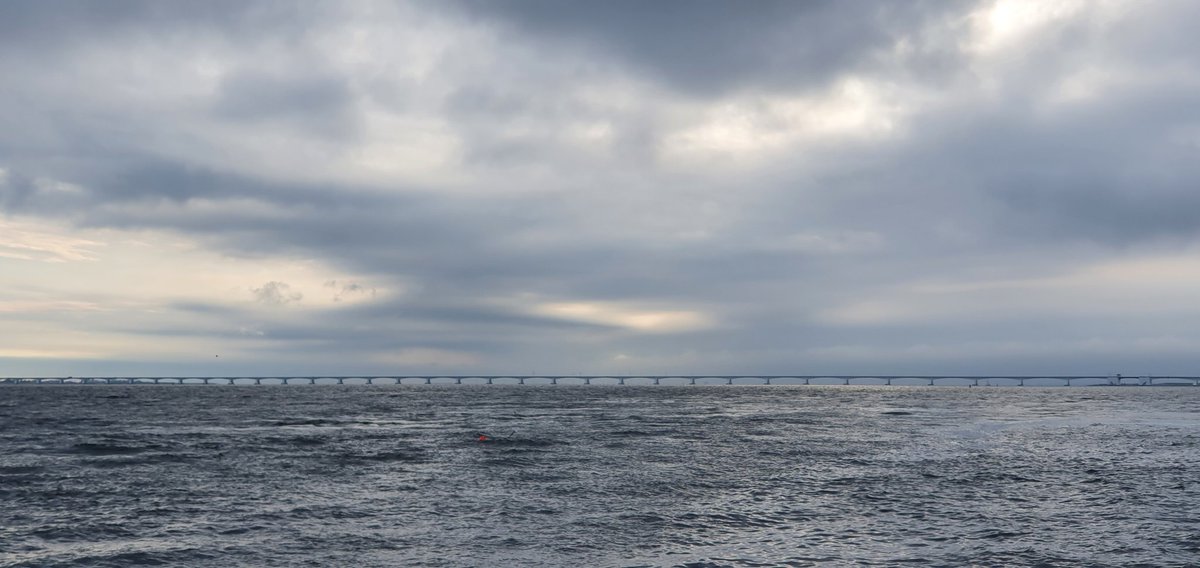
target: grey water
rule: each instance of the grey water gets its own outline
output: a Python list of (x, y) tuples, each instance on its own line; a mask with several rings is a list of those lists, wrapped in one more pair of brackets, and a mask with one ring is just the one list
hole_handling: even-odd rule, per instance
[[(498, 566), (1200, 566), (1200, 388), (1064, 388), (641, 386), (9, 386), (0, 388), (0, 566), (257, 566)], [(476, 441), (477, 431), (492, 435), (490, 444)]]

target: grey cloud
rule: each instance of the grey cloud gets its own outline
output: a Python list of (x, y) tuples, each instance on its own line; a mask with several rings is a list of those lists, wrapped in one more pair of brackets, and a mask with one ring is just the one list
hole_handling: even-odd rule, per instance
[(792, 89), (822, 85), (832, 77), (871, 63), (907, 32), (918, 28), (928, 20), (961, 13), (966, 2), (923, 3), (804, 1), (729, 2), (713, 0), (698, 1), (566, 3), (551, 1), (463, 1), (459, 3), (470, 14), (489, 21), (497, 19), (513, 27), (519, 33), (532, 35), (569, 48), (581, 45), (618, 59), (619, 63), (640, 70), (644, 77), (664, 81), (685, 91), (705, 95), (743, 88)]
[(349, 79), (335, 74), (321, 74), (310, 69), (298, 70), (294, 75), (284, 76), (265, 70), (245, 69), (230, 75), (222, 81), (220, 94), (214, 105), (214, 111), (221, 119), (231, 121), (268, 121), (276, 119), (307, 126), (317, 135), (340, 138), (352, 136), (357, 130), (357, 119), (353, 111), (354, 96), (348, 84)]
[(1121, 247), (1163, 237), (1196, 238), (1200, 224), (1190, 212), (1199, 204), (1194, 189), (1200, 181), (1200, 171), (1186, 145), (1170, 139), (1170, 132), (1182, 124), (1200, 124), (1193, 102), (1200, 99), (1200, 93), (1183, 91), (1166, 98), (1149, 92), (1117, 103), (1072, 110), (1072, 117), (1035, 120), (1006, 113), (968, 122), (968, 126), (939, 140), (914, 161), (956, 181), (960, 201), (974, 203), (964, 212), (1002, 239), (1004, 235), (1022, 234), (1032, 238), (1078, 238)]
[(134, 201), (145, 199), (165, 199), (180, 202), (198, 198), (217, 198), (239, 196), (260, 196), (271, 190), (259, 182), (239, 176), (228, 175), (208, 168), (170, 161), (153, 160), (115, 171), (108, 175), (92, 179), (99, 203), (109, 202)]
[[(610, 327), (521, 314), (457, 298), (453, 303), (441, 304), (395, 300), (322, 312), (315, 318), (297, 317), (296, 311), (268, 313), (226, 306), (195, 303), (180, 304), (172, 307), (187, 314), (189, 323), (186, 327), (152, 322), (108, 322), (107, 329), (145, 337), (164, 336), (203, 337), (242, 340), (248, 338), (265, 345), (259, 348), (268, 352), (301, 357), (294, 347), (303, 343), (318, 358), (323, 353), (357, 354), (366, 357), (383, 352), (417, 348), (509, 357), (523, 349), (546, 345), (564, 334), (610, 334), (616, 330)], [(497, 336), (507, 337), (507, 341), (495, 341)]]
[(0, 181), (0, 206), (9, 211), (21, 210), (27, 207), (31, 199), (37, 194), (38, 190), (33, 180), (19, 172), (8, 171)]
[(226, 0), (214, 0), (206, 2), (156, 2), (152, 0), (112, 0), (100, 3), (83, 0), (66, 0), (51, 4), (34, 0), (14, 0), (0, 4), (0, 44), (12, 49), (52, 50), (83, 45), (101, 38), (136, 38), (153, 37), (166, 32), (183, 36), (216, 32), (233, 32), (248, 36), (266, 37), (299, 39), (306, 27), (336, 12), (318, 3), (250, 3)]
[(377, 289), (373, 287), (365, 286), (356, 282), (342, 282), (340, 283), (336, 280), (330, 280), (323, 285), (333, 291), (333, 300), (338, 303), (344, 299), (356, 297), (364, 297), (375, 298), (377, 295)]
[(271, 281), (264, 284), (260, 287), (251, 289), (250, 292), (256, 301), (263, 304), (274, 305), (284, 305), (296, 302), (300, 302), (303, 298), (302, 292), (292, 290), (291, 286), (287, 283), (275, 281)]
[[(201, 334), (263, 340), (263, 356), (285, 361), (298, 344), (316, 353), (361, 355), (418, 347), (477, 353), (491, 364), (524, 367), (533, 360), (546, 371), (619, 369), (612, 356), (625, 352), (665, 371), (956, 372), (972, 362), (943, 355), (888, 362), (840, 360), (826, 354), (838, 347), (899, 353), (915, 345), (997, 344), (1017, 336), (1052, 343), (1056, 338), (1088, 338), (1112, 319), (1065, 316), (835, 327), (817, 318), (821, 311), (926, 280), (1046, 274), (1132, 250), (1194, 246), (1200, 232), (1196, 140), (1200, 140), (1196, 52), (1187, 28), (1192, 5), (1159, 3), (1107, 31), (1084, 17), (1029, 45), (1023, 62), (978, 85), (957, 40), (967, 3), (465, 3), (416, 6), (498, 33), (495, 45), (454, 41), (426, 81), (348, 75), (329, 61), (302, 31), (347, 23), (335, 8), (292, 4), (217, 5), (113, 4), (110, 12), (89, 3), (0, 6), (0, 62), (32, 62), (16, 88), (36, 84), (36, 69), (76, 63), (67, 45), (39, 52), (30, 28), (70, 37), (83, 48), (134, 32), (155, 49), (170, 49), (171, 41), (201, 49), (211, 43), (295, 42), (295, 59), (238, 62), (209, 99), (147, 117), (133, 109), (82, 110), (62, 94), (0, 95), (0, 207), (7, 213), (71, 220), (89, 228), (165, 229), (195, 238), (227, 255), (313, 259), (358, 277), (304, 292), (347, 300), (324, 313), (179, 303), (174, 312), (207, 323)], [(675, 171), (655, 161), (665, 136), (713, 97), (758, 92), (810, 95), (841, 75), (858, 74), (908, 85), (934, 103), (918, 102), (893, 135), (778, 151), (768, 164), (715, 173)], [(400, 86), (427, 98), (388, 109), (432, 117), (454, 137), (464, 181), (448, 189), (404, 181), (365, 186), (339, 182), (281, 181), (234, 162), (157, 151), (153, 140), (174, 139), (174, 121), (250, 125), (263, 131), (353, 147), (365, 102), (392, 102)], [(655, 335), (531, 314), (497, 300), (609, 302), (703, 311), (716, 319), (713, 329)], [(1046, 103), (1056, 82), (1085, 66), (1080, 62), (1143, 63), (1167, 74), (1106, 85), (1094, 97), (1055, 107)], [(777, 246), (796, 236), (878, 235), (879, 247), (833, 253)], [(579, 122), (609, 127), (610, 138), (593, 148), (578, 148), (565, 133)], [(266, 282), (248, 297), (270, 305), (301, 301), (284, 282)], [(632, 77), (628, 102), (584, 97), (586, 88)], [(992, 353), (974, 354), (996, 368), (1039, 370)], [(1164, 320), (1124, 326), (1121, 333), (1151, 334)], [(185, 327), (142, 320), (147, 336)], [(358, 304), (370, 287), (403, 291)], [(72, 182), (78, 192), (56, 192), (38, 180)], [(890, 52), (900, 39), (914, 43), (915, 56)], [(1038, 366), (1065, 365), (1070, 356), (1035, 358)], [(1169, 322), (1174, 334), (1196, 335), (1186, 323)], [(239, 335), (238, 329), (262, 330), (263, 337)]]

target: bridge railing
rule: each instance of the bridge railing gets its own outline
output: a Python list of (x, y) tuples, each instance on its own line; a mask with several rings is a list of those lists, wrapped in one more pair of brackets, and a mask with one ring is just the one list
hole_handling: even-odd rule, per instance
[(1200, 386), (1200, 376), (1165, 375), (1161, 376), (1091, 375), (766, 375), (357, 375), (352, 376), (194, 376), (94, 377), (16, 377), (0, 378), (0, 384), (9, 385), (36, 384), (51, 385), (308, 385), (334, 384), (339, 385), (483, 384), (489, 385), (815, 385), (872, 386), (972, 386)]

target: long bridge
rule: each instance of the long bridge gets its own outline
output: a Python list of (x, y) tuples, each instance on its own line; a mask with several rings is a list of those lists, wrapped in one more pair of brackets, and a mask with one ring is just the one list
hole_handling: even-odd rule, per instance
[(0, 385), (50, 384), (55, 385), (134, 385), (157, 384), (179, 385), (196, 384), (204, 385), (375, 384), (407, 385), (412, 384), (497, 384), (588, 385), (599, 384), (622, 385), (713, 385), (877, 385), (900, 386), (926, 385), (987, 386), (1200, 386), (1200, 376), (1130, 376), (1118, 375), (818, 375), (376, 375), (318, 376), (183, 376), (99, 377), (18, 377), (0, 378)]

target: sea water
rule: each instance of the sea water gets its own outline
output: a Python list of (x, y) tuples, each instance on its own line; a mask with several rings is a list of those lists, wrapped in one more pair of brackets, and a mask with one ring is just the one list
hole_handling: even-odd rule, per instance
[(0, 566), (356, 566), (598, 566), (1200, 566), (1200, 388), (1117, 387), (1019, 388), (784, 386), (132, 386), (0, 386)]

